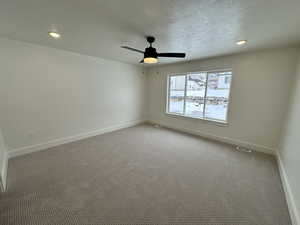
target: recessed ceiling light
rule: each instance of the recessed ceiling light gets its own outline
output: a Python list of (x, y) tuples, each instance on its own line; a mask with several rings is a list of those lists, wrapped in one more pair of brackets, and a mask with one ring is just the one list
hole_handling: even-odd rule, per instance
[(53, 31), (49, 31), (51, 32), (48, 32), (49, 36), (50, 36), (56, 39), (60, 38), (61, 35), (58, 33)]
[(238, 45), (243, 45), (247, 43), (247, 40), (240, 40), (235, 43)]

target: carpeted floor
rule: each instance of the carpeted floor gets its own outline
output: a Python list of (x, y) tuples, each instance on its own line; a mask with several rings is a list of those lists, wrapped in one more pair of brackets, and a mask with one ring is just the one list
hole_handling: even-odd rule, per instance
[(0, 196), (0, 225), (64, 225), (137, 224), (244, 225), (291, 225), (275, 158), (269, 155), (258, 153), (245, 153), (237, 151), (231, 146), (203, 139), (171, 130), (153, 127), (149, 125), (140, 125), (46, 150), (15, 158), (9, 161), (8, 186), (8, 191)]

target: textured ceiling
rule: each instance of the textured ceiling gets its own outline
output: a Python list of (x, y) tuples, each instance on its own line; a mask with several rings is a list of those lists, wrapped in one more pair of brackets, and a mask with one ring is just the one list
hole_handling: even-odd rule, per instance
[[(190, 60), (251, 50), (300, 43), (300, 0), (155, 0), (31, 0), (0, 0), (0, 36), (4, 37), (72, 51), (88, 55), (132, 63), (136, 63), (143, 57), (139, 53), (131, 52), (120, 48), (120, 45), (127, 45), (141, 49), (146, 48), (145, 35), (154, 35), (157, 39), (154, 45), (160, 52), (187, 52), (186, 60)], [(47, 36), (48, 30), (56, 30), (62, 34), (62, 38), (57, 40), (52, 39)], [(245, 46), (236, 46), (234, 41), (245, 38), (250, 42)], [(161, 59), (160, 63), (176, 62), (177, 60)]]

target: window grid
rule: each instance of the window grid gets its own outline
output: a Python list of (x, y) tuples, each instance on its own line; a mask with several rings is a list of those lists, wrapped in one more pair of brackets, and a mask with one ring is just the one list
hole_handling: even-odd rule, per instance
[(183, 111), (183, 115), (187, 114), (186, 113), (186, 99), (187, 85), (187, 76), (189, 75), (185, 75), (185, 83), (184, 94), (184, 98)]
[(205, 113), (206, 107), (207, 93), (208, 82), (208, 78), (209, 76), (207, 72), (206, 75), (206, 79), (205, 88), (204, 103), (203, 110), (202, 115), (203, 113), (202, 118), (206, 118)]
[[(229, 100), (231, 87), (232, 74), (232, 70), (222, 70), (220, 71), (202, 71), (190, 73), (181, 74), (171, 75), (168, 76), (168, 82), (167, 111), (168, 114), (173, 114), (181, 116), (199, 119), (224, 123), (227, 123), (228, 113)], [(206, 107), (208, 99), (207, 96), (208, 87), (209, 79), (210, 74), (221, 73), (227, 73), (225, 72), (229, 72), (230, 76), (230, 82), (228, 90), (227, 103), (226, 102), (227, 107), (225, 113), (225, 119), (223, 120), (215, 118), (209, 117), (206, 114)], [(203, 103), (203, 108), (202, 117), (195, 117), (188, 115), (186, 115), (186, 106), (187, 94), (188, 76), (195, 74), (202, 74), (204, 73), (206, 74), (205, 91)], [(171, 86), (171, 81), (172, 77), (176, 77), (177, 76), (184, 76), (185, 78), (184, 92), (183, 99), (183, 108), (182, 113), (170, 112)], [(227, 79), (225, 79), (227, 84)]]

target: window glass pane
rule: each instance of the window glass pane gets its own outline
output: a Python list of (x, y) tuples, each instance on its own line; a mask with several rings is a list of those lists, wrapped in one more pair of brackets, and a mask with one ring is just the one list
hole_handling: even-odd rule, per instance
[(218, 72), (214, 73), (208, 73), (207, 95), (206, 99), (205, 114), (205, 118), (208, 118), (218, 120), (226, 121), (229, 95), (232, 73), (230, 72)]
[(169, 95), (169, 112), (183, 114), (184, 101), (185, 81), (185, 75), (181, 75), (179, 76), (171, 76), (169, 82)]
[(185, 115), (193, 117), (202, 118), (203, 118), (204, 101), (206, 84), (206, 73), (199, 73), (195, 74), (195, 73), (187, 76), (187, 87), (185, 111)]
[(184, 99), (183, 97), (181, 98), (170, 98), (169, 103), (169, 111), (170, 113), (174, 113), (183, 114)]

